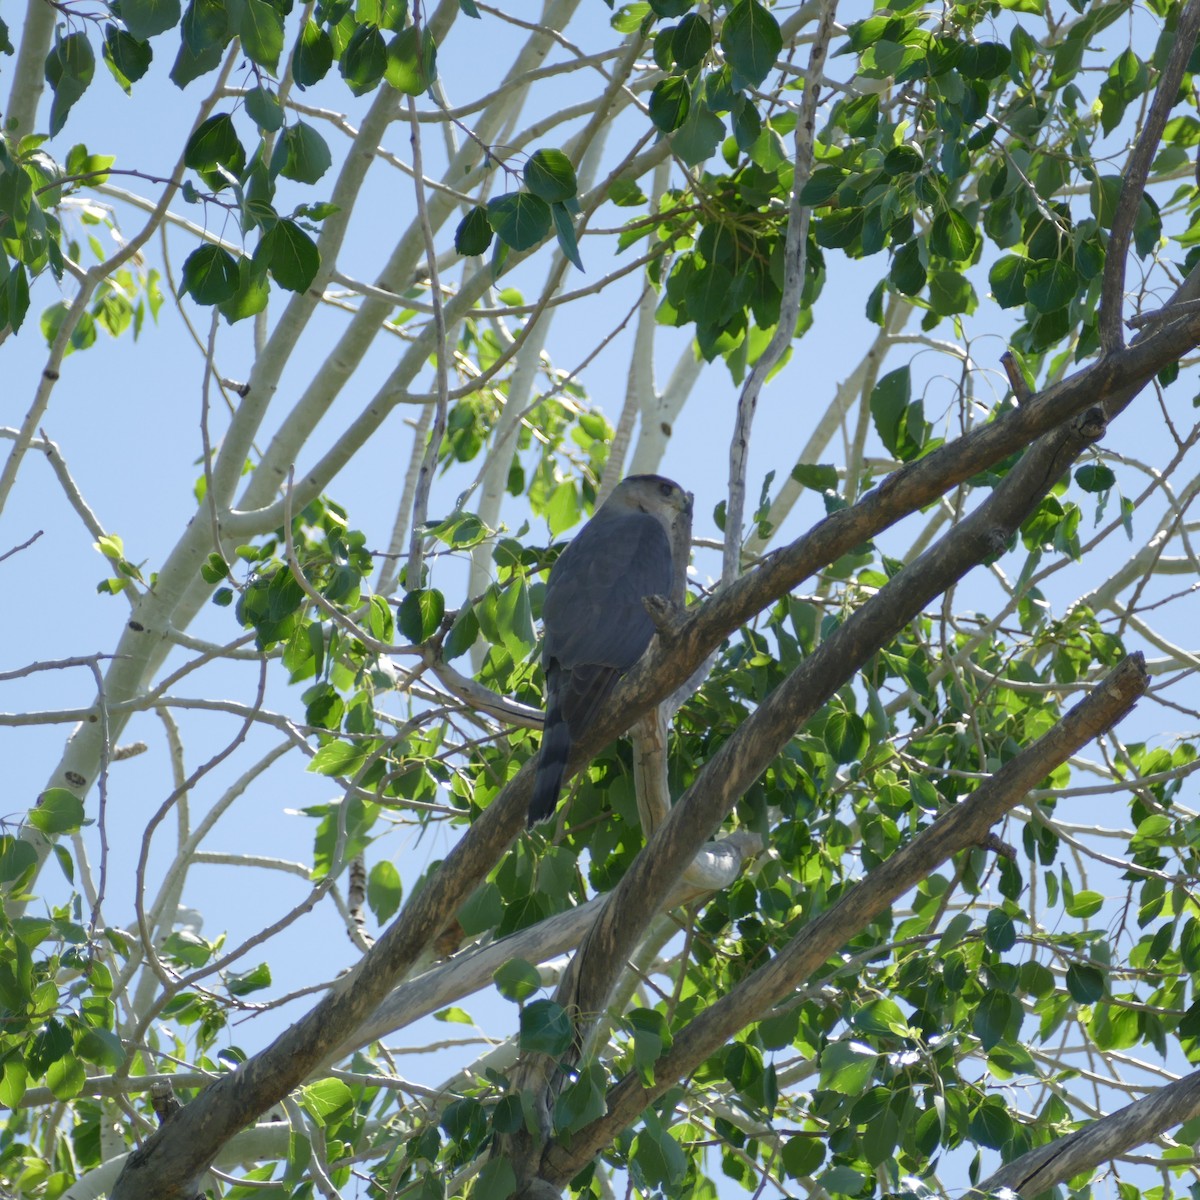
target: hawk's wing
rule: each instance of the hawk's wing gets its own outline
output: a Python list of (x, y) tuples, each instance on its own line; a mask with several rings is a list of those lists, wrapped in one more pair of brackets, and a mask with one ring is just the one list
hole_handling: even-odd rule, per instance
[(568, 671), (580, 666), (605, 666), (624, 672), (638, 660), (653, 636), (654, 626), (641, 601), (648, 595), (668, 595), (672, 582), (671, 548), (665, 531), (657, 519), (644, 513), (625, 513), (602, 520), (593, 519), (559, 557), (550, 575), (543, 610), (545, 635), (544, 659), (554, 658)]
[(556, 662), (561, 670), (559, 701), (572, 735), (577, 737), (589, 724), (618, 679), (642, 656), (655, 630), (642, 602), (644, 596), (668, 593), (672, 582), (671, 548), (666, 534), (658, 520), (644, 513), (626, 513), (590, 523), (561, 555), (550, 575), (543, 611), (545, 635), (543, 663)]

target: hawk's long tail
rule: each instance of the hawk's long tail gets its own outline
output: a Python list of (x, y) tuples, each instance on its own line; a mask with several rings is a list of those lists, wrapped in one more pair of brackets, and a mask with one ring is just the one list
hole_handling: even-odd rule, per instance
[(559, 693), (559, 667), (552, 663), (547, 672), (547, 697), (548, 703), (543, 735), (532, 795), (528, 811), (527, 826), (531, 827), (553, 816), (557, 803), (571, 747), (570, 730), (563, 713)]

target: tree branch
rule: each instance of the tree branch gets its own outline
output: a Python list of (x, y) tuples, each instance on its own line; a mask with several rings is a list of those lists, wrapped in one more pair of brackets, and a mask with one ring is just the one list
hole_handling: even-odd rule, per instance
[(1196, 1071), (1066, 1136), (1036, 1149), (1005, 1165), (967, 1195), (966, 1200), (976, 1197), (993, 1196), (1006, 1188), (1029, 1197), (1043, 1194), (1057, 1185), (1105, 1162), (1200, 1114), (1200, 1071)]
[(805, 283), (810, 208), (799, 201), (811, 173), (820, 79), (834, 25), (837, 0), (825, 0), (810, 54), (807, 78), (794, 133), (794, 171), (788, 216), (785, 255), (785, 275), (779, 319), (767, 347), (752, 368), (739, 399), (730, 450), (725, 536), (721, 580), (726, 586), (741, 573), (742, 528), (744, 516), (750, 430), (762, 386), (793, 341)]
[(1098, 319), (1100, 343), (1105, 354), (1118, 350), (1123, 343), (1122, 319), (1127, 259), (1131, 236), (1151, 165), (1170, 113), (1176, 102), (1181, 81), (1200, 32), (1200, 0), (1189, 0), (1179, 16), (1167, 63), (1160, 77), (1153, 101), (1135, 145), (1122, 173), (1122, 184), (1114, 215), (1106, 253)]

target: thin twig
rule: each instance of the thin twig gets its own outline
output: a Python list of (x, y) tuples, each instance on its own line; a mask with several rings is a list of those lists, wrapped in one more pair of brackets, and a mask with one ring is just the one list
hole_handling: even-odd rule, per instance
[(410, 137), (413, 153), (414, 185), (418, 218), (425, 241), (436, 341), (436, 408), (432, 427), (419, 473), (414, 496), (411, 531), (405, 587), (410, 591), (422, 587), (424, 540), (432, 478), (446, 428), (449, 390), (446, 345), (446, 326), (439, 279), (433, 230), (428, 210), (423, 183), (424, 175), (419, 124), (416, 119), (415, 101), (409, 96)]
[(21, 544), (17, 545), (0, 555), (0, 562), (29, 547), (43, 535), (44, 530), (38, 530)]
[(173, 789), (149, 820), (143, 833), (135, 877), (135, 910), (143, 950), (152, 968), (167, 987), (174, 985), (171, 977), (162, 964), (154, 947), (144, 905), (146, 874), (150, 847), (154, 831), (171, 810), (178, 798), (189, 791), (200, 779), (227, 758), (244, 742), (257, 718), (257, 713), (264, 700), (267, 680), (266, 659), (260, 663), (259, 680), (253, 708), (245, 717), (240, 728), (230, 743), (197, 768), (182, 784)]
[(217, 507), (217, 500), (213, 486), (212, 467), (212, 452), (208, 426), (210, 407), (210, 385), (215, 372), (215, 344), (220, 313), (215, 305), (212, 311), (209, 335), (205, 351), (201, 393), (201, 410), (200, 429), (202, 445), (206, 506), (208, 510), (212, 529), (213, 551), (223, 556), (221, 545), (220, 523)]
[(97, 786), (98, 802), (97, 822), (100, 847), (100, 862), (96, 895), (93, 903), (88, 938), (90, 957), (94, 957), (96, 933), (100, 923), (102, 907), (106, 892), (109, 848), (107, 833), (107, 787), (111, 748), (109, 716), (105, 692), (104, 678), (97, 661), (94, 657), (89, 664), (96, 683), (97, 691), (96, 707), (99, 713), (101, 729)]
[(808, 75), (795, 129), (795, 160), (793, 184), (790, 198), (785, 254), (785, 277), (780, 315), (769, 344), (752, 369), (739, 399), (729, 456), (729, 478), (721, 583), (726, 586), (740, 575), (742, 535), (750, 433), (758, 398), (765, 380), (792, 342), (805, 282), (810, 207), (800, 203), (800, 195), (811, 174), (819, 89), (817, 85), (833, 31), (837, 0), (825, 0), (811, 52)]

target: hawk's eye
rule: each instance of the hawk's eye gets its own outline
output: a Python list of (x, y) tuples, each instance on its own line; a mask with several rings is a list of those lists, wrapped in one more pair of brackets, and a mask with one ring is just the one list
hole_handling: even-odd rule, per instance
[(660, 493), (665, 497), (669, 497), (672, 493), (673, 488), (671, 484), (666, 482), (660, 483)]

